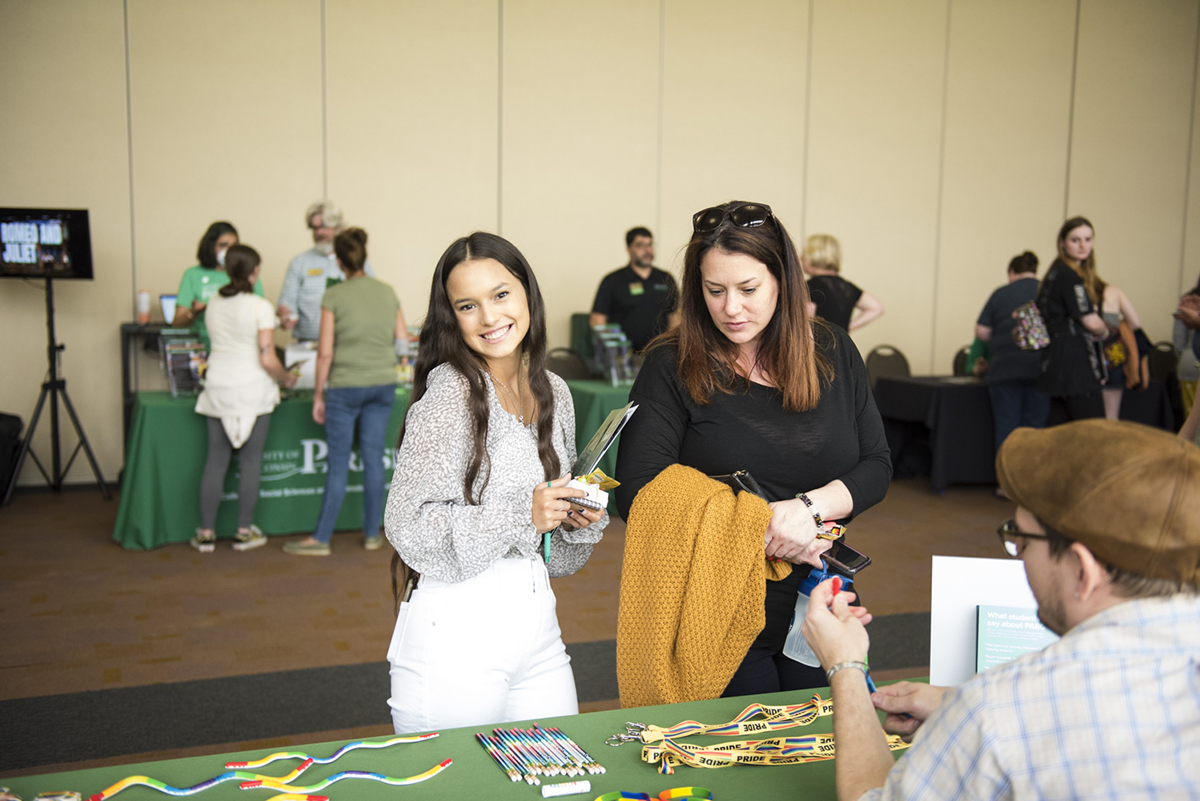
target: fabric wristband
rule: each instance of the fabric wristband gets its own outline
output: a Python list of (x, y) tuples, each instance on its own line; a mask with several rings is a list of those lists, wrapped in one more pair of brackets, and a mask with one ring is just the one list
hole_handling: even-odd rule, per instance
[(823, 518), (820, 513), (816, 510), (813, 503), (804, 492), (799, 492), (795, 497), (804, 503), (814, 518), (818, 531), (822, 530), (824, 523)]
[(868, 675), (868, 667), (866, 663), (861, 661), (849, 660), (834, 665), (826, 671), (827, 680), (831, 682), (834, 674), (841, 670), (849, 668), (856, 668), (862, 671), (865, 677)]

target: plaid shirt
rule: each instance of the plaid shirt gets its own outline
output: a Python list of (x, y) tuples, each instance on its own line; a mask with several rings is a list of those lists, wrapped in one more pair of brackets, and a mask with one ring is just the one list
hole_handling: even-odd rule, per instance
[(889, 773), (884, 787), (865, 793), (862, 799), (999, 799), (1004, 798), (1069, 799), (1200, 798), (1200, 598), (1178, 595), (1171, 598), (1127, 601), (1085, 620), (1048, 648), (985, 672), (948, 694), (939, 709), (918, 731), (914, 744)]

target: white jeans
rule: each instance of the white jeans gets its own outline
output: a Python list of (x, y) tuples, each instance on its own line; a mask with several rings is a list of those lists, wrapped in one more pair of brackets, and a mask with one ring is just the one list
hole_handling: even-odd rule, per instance
[(564, 715), (578, 714), (576, 687), (556, 616), (556, 602), (543, 561), (536, 559), (501, 559), (479, 576), (454, 584), (423, 577), (408, 603), (402, 605), (388, 653), (392, 694), (389, 702), (396, 734), (400, 734)]

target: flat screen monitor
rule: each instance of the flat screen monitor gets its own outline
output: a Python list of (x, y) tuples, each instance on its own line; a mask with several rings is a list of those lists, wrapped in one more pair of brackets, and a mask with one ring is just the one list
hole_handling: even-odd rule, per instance
[(0, 212), (0, 277), (75, 279), (93, 279), (93, 265), (88, 214), (88, 210), (48, 209), (25, 209), (3, 208)]

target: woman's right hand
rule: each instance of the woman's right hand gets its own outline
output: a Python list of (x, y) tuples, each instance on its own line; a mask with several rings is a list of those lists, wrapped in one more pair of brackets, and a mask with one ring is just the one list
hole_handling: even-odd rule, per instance
[(533, 491), (531, 520), (539, 534), (553, 530), (568, 519), (568, 512), (573, 509), (567, 501), (571, 498), (584, 497), (586, 493), (578, 489), (565, 487), (572, 477), (569, 472), (555, 480), (539, 483)]
[(325, 402), (323, 396), (314, 394), (312, 415), (315, 422), (324, 426), (326, 417), (325, 410)]
[(299, 375), (290, 371), (289, 370), (282, 383), (285, 388), (290, 389), (294, 388), (299, 379)]
[(765, 535), (765, 552), (767, 556), (782, 559), (795, 564), (808, 564), (818, 568), (822, 566), (820, 556), (832, 546), (831, 541), (818, 538), (815, 519), (805, 504), (799, 498), (769, 503), (772, 516)]

